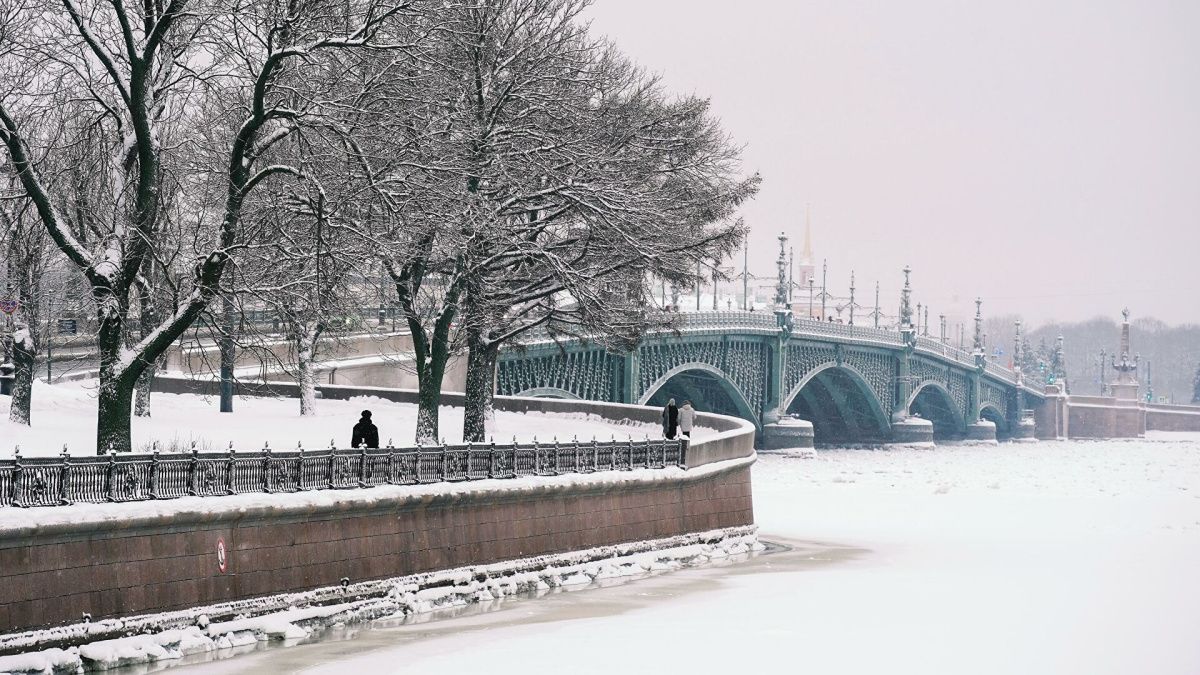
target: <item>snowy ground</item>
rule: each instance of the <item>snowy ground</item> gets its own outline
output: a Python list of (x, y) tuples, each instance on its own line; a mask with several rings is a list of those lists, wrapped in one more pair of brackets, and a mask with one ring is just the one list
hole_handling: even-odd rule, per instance
[(729, 569), (685, 571), (620, 588), (590, 591), (554, 601), (531, 601), (495, 615), (385, 632), (339, 643), (302, 646), (257, 658), (201, 666), (204, 672), (393, 672), (399, 663), (407, 673), (475, 672), (485, 663), (488, 673), (707, 673), (739, 671), (849, 673), (1200, 673), (1200, 438), (1177, 441), (1074, 442), (886, 451), (833, 450), (808, 460), (764, 455), (754, 469), (756, 513), (762, 539), (794, 543), (796, 552), (768, 555)]
[[(399, 404), (372, 397), (357, 398), (347, 401), (317, 400), (317, 416), (300, 418), (298, 400), (245, 397), (235, 399), (234, 414), (220, 414), (216, 397), (155, 393), (152, 397), (152, 418), (133, 418), (133, 440), (135, 451), (147, 451), (155, 440), (163, 451), (189, 449), (193, 440), (201, 451), (225, 449), (232, 440), (237, 451), (255, 451), (268, 443), (275, 450), (293, 449), (301, 442), (308, 449), (328, 447), (332, 439), (340, 447), (349, 447), (351, 430), (363, 409), (371, 409), (383, 444), (390, 439), (398, 446), (412, 445), (416, 416), (416, 404)], [(8, 422), (9, 397), (0, 397), (0, 458), (11, 458), (17, 445), (23, 456), (38, 456), (62, 453), (64, 443), (72, 454), (95, 454), (96, 401), (93, 382), (66, 383), (49, 386), (39, 381), (35, 384), (31, 428)], [(639, 424), (619, 425), (594, 416), (555, 414), (530, 414), (498, 412), (492, 430), (497, 442), (510, 442), (514, 436), (520, 440), (567, 441), (576, 436), (582, 440), (654, 436), (662, 433), (658, 425)], [(441, 433), (449, 443), (461, 440), (462, 408), (443, 407), (440, 412)]]

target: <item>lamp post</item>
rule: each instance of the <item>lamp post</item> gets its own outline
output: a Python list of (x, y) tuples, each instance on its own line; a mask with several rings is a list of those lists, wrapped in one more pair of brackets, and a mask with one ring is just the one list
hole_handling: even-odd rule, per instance
[(748, 286), (748, 242), (744, 242), (743, 286), (743, 311), (749, 311)]
[(808, 318), (811, 319), (813, 318), (814, 291), (815, 280), (810, 276), (808, 280), (809, 292), (809, 303)]
[(880, 308), (879, 300), (880, 296), (880, 286), (877, 280), (875, 291), (875, 306), (873, 314), (874, 316), (874, 327), (879, 328)]
[(1107, 390), (1106, 374), (1107, 358), (1107, 354), (1105, 349), (1101, 348), (1100, 352), (1099, 369), (1099, 385), (1100, 389), (1099, 393), (1102, 397), (1106, 394)]
[(826, 317), (827, 312), (826, 308), (827, 292), (827, 259), (823, 259), (822, 286), (822, 292), (821, 296), (822, 302), (821, 306), (822, 310), (821, 315), (823, 321)]
[(789, 308), (793, 300), (794, 261), (794, 247), (789, 247), (788, 262), (788, 280), (787, 301)]
[(849, 318), (849, 325), (854, 326), (855, 306), (855, 274), (852, 269), (850, 285), (850, 298), (849, 307), (850, 311)]

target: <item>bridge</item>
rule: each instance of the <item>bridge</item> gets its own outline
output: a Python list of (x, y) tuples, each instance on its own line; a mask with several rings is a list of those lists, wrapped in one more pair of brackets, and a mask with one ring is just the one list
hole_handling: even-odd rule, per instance
[(581, 399), (662, 406), (671, 398), (692, 400), (698, 409), (741, 417), (755, 424), (762, 445), (782, 443), (797, 419), (811, 423), (812, 440), (818, 443), (877, 443), (979, 438), (1032, 437), (1033, 431), (1027, 410), (1040, 404), (1046, 395), (1038, 388), (1025, 384), (1018, 373), (989, 362), (981, 349), (968, 352), (917, 333), (915, 329), (892, 330), (795, 318), (787, 310), (776, 312), (717, 311), (680, 314), (677, 328), (650, 333), (635, 350), (617, 354), (587, 340), (535, 338), (501, 354), (497, 375), (496, 394)]

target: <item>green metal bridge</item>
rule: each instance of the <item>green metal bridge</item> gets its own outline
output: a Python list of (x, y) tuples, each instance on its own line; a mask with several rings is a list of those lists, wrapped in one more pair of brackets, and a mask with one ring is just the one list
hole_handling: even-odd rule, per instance
[(900, 429), (917, 421), (931, 429), (934, 440), (970, 437), (972, 428), (995, 426), (995, 437), (1002, 439), (1016, 435), (1027, 410), (1041, 403), (1044, 393), (1024, 383), (1019, 373), (988, 362), (982, 348), (970, 353), (908, 329), (899, 331), (794, 318), (787, 312), (716, 311), (680, 314), (676, 328), (649, 334), (634, 351), (618, 354), (586, 340), (533, 339), (503, 353), (498, 366), (496, 394), (572, 398), (662, 406), (670, 398), (691, 400), (698, 409), (741, 417), (753, 422), (759, 430), (788, 417), (811, 421), (816, 443), (847, 442), (877, 443), (909, 439)]

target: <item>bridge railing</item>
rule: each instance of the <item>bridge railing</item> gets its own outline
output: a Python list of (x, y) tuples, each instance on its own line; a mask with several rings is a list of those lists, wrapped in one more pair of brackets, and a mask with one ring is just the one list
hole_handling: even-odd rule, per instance
[(630, 441), (579, 441), (498, 445), (471, 444), (408, 448), (299, 450), (279, 453), (266, 449), (250, 453), (162, 453), (92, 457), (61, 456), (0, 460), (0, 506), (30, 507), (171, 499), (189, 496), (212, 497), (251, 493), (288, 493), (333, 489), (355, 489), (386, 485), (406, 485), (589, 473), (600, 471), (686, 467), (687, 440), (646, 439)]
[(1011, 383), (1016, 384), (1017, 379), (1015, 371), (1006, 368), (990, 361), (985, 364), (985, 372), (1005, 381)]
[(930, 353), (938, 354), (951, 359), (957, 362), (973, 367), (975, 365), (974, 354), (945, 343), (937, 339), (925, 336), (917, 336), (917, 349)]
[(901, 344), (901, 336), (899, 332), (878, 328), (837, 323), (812, 319), (800, 318), (795, 320), (793, 334), (802, 334), (828, 336), (877, 342), (897, 345)]
[(722, 328), (741, 327), (755, 329), (778, 329), (777, 319), (772, 312), (765, 311), (719, 310), (720, 311), (686, 312), (679, 314), (682, 323), (681, 328)]

